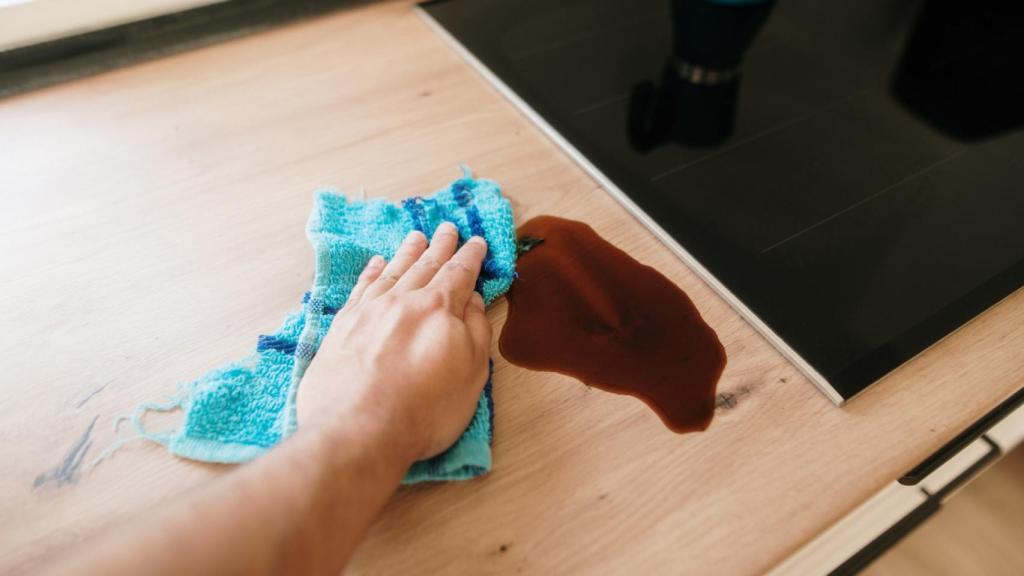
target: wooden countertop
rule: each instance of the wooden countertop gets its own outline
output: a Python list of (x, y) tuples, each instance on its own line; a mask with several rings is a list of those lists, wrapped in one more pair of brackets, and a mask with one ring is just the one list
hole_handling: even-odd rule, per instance
[[(160, 504), (226, 469), (173, 458), (160, 446), (131, 442), (105, 463), (73, 476), (74, 448), (91, 424), (86, 462), (114, 440), (112, 420), (140, 403), (172, 393), (176, 384), (251, 351), (257, 334), (273, 330), (307, 287), (314, 264), (302, 231), (316, 186), (331, 185), (394, 199), (437, 189), (456, 176), (460, 161), (503, 184), (520, 220), (546, 213), (582, 220), (640, 260), (659, 268), (689, 294), (725, 345), (730, 360), (718, 388), (725, 398), (708, 432), (674, 435), (638, 400), (591, 389), (562, 375), (528, 372), (496, 358), (494, 471), (480, 481), (404, 488), (392, 501), (351, 564), (352, 573), (751, 573), (766, 570), (1024, 385), (1024, 292), (1019, 291), (840, 410), (830, 403), (739, 316), (462, 61), (404, 2), (364, 6), (250, 37), (0, 101), (0, 325), (0, 361), (5, 371), (0, 390), (0, 518), (0, 565), (22, 562)], [(489, 314), (498, 328), (505, 318), (502, 301)], [(153, 427), (173, 425), (174, 417), (150, 420)]]

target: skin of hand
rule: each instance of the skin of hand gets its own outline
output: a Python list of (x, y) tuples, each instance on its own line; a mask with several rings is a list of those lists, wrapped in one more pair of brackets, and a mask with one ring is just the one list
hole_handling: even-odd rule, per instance
[(487, 376), (492, 326), (485, 315), (483, 298), (473, 288), (488, 247), (482, 238), (472, 238), (453, 259), (459, 236), (454, 226), (446, 222), (438, 227), (428, 247), (426, 236), (416, 231), (408, 235), (390, 263), (374, 256), (362, 274), (343, 309), (337, 314), (316, 358), (303, 379), (297, 402), (300, 425), (330, 421), (346, 414), (369, 414), (374, 421), (386, 423), (405, 453), (415, 460), (431, 457), (451, 446), (470, 422)]
[(375, 258), (364, 270), (345, 307), (340, 311), (301, 384), (298, 398), (299, 428), (293, 436), (262, 457), (147, 512), (144, 516), (108, 529), (38, 567), (41, 574), (339, 574), (413, 461), (439, 453), (455, 441), (471, 418), (486, 378), (491, 332), (480, 295), (472, 291), (487, 249), (483, 239), (472, 239), (456, 252), (457, 236), (452, 224), (439, 226), (429, 247), (421, 233), (411, 233), (390, 263)]

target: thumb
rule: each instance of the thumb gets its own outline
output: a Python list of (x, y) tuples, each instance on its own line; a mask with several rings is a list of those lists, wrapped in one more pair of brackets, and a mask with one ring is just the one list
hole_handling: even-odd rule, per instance
[(474, 344), (477, 349), (484, 351), (485, 355), (489, 353), (492, 330), (492, 326), (486, 315), (484, 302), (481, 295), (477, 292), (473, 291), (466, 304), (463, 318)]

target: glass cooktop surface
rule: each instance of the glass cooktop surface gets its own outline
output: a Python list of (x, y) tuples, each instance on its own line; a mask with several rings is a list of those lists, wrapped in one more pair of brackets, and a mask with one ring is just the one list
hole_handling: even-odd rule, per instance
[(830, 2), (811, 0), (438, 0), (423, 9), (490, 78), (645, 221), (837, 402), (851, 397), (1022, 285), (1024, 268), (1024, 4), (989, 0), (968, 3), (877, 0)]

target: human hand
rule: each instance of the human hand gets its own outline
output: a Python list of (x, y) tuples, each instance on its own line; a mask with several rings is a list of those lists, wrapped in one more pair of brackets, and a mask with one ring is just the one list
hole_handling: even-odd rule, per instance
[(488, 246), (482, 238), (474, 237), (455, 253), (459, 235), (451, 223), (439, 225), (428, 247), (426, 237), (417, 231), (409, 234), (391, 262), (375, 256), (363, 271), (344, 308), (340, 310), (300, 386), (297, 401), (301, 428), (326, 426), (341, 421), (356, 421), (385, 435), (410, 462), (439, 454), (454, 443), (470, 421), (487, 378), (491, 331), (481, 295), (473, 290)]

